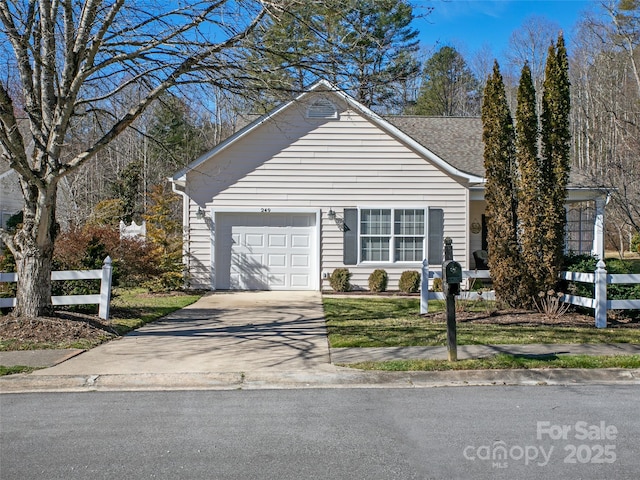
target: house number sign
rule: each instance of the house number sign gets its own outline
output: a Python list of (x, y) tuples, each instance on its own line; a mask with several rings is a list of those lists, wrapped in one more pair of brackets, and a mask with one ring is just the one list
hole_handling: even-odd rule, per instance
[(269, 213), (271, 212), (271, 208), (262, 208), (260, 209), (261, 213)]

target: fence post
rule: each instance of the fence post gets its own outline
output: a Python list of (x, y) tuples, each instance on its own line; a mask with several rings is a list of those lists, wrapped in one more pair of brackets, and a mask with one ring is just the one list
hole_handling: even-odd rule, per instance
[(429, 273), (428, 260), (423, 260), (421, 273), (420, 306), (420, 313), (423, 314), (428, 313), (429, 286)]
[(595, 308), (595, 326), (598, 328), (606, 328), (607, 324), (607, 274), (606, 265), (603, 260), (599, 260), (595, 272), (594, 284), (595, 284), (594, 294)]
[(110, 256), (107, 256), (104, 261), (102, 271), (100, 294), (99, 314), (99, 318), (106, 320), (108, 320), (110, 311), (111, 288), (112, 278), (112, 260)]

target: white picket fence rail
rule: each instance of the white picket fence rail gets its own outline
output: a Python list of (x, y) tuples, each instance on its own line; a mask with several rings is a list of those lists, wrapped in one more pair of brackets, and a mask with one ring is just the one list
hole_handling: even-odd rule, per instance
[[(428, 300), (446, 300), (444, 292), (435, 292), (428, 289), (434, 278), (442, 278), (442, 270), (429, 270), (428, 261), (424, 259), (421, 274), (421, 290), (420, 314), (428, 313)], [(493, 290), (489, 291), (475, 291), (465, 290), (464, 287), (470, 287), (472, 283), (468, 280), (477, 279), (491, 279), (489, 270), (463, 270), (463, 283), (461, 286), (460, 298), (466, 300), (495, 300), (495, 293)]]
[[(614, 284), (640, 284), (640, 274), (607, 274), (606, 264), (600, 259), (594, 273), (566, 272), (561, 272), (560, 278), (568, 281), (594, 284), (594, 298), (565, 294), (562, 298), (563, 302), (578, 306), (594, 309), (595, 324), (596, 328), (607, 328), (607, 314), (609, 310), (621, 310), (640, 309), (640, 299), (611, 300), (607, 299), (607, 285)], [(429, 291), (429, 286), (434, 278), (442, 278), (441, 271), (429, 270), (426, 259), (423, 263), (421, 279), (421, 292), (420, 313), (428, 313), (428, 300), (445, 300), (445, 293)], [(460, 299), (475, 300), (480, 299), (495, 300), (495, 291), (480, 292), (464, 290), (464, 283), (461, 287)], [(490, 272), (486, 270), (477, 270), (473, 271), (463, 271), (463, 279), (490, 279)]]
[[(52, 272), (51, 281), (72, 280), (78, 280), (101, 279), (100, 294), (56, 296), (52, 296), (52, 305), (57, 306), (68, 305), (99, 304), (99, 317), (108, 321), (110, 310), (112, 276), (112, 261), (109, 256), (105, 258), (102, 269), (78, 271), (58, 271)], [(8, 283), (17, 282), (18, 278), (17, 273), (0, 273), (0, 283), (4, 282)], [(0, 298), (0, 308), (16, 307), (16, 298)]]
[(595, 285), (593, 298), (571, 295), (564, 295), (562, 299), (565, 303), (595, 309), (595, 326), (599, 328), (605, 328), (607, 325), (607, 316), (608, 310), (617, 310), (640, 309), (640, 299), (610, 300), (607, 299), (607, 285), (612, 284), (636, 284), (640, 283), (640, 274), (607, 274), (606, 265), (604, 261), (600, 260), (597, 264), (595, 273), (561, 272), (562, 279), (574, 282), (589, 283)]

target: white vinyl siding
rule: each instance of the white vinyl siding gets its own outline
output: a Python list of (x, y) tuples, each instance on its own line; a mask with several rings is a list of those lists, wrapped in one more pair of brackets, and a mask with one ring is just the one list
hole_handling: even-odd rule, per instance
[(20, 187), (18, 175), (12, 169), (1, 174), (0, 175), (0, 227), (5, 227), (8, 219), (23, 209), (24, 203), (24, 199)]
[[(320, 241), (320, 274), (329, 274), (336, 268), (343, 267), (343, 212), (345, 208), (357, 208), (369, 205), (380, 205), (389, 209), (410, 207), (416, 209), (443, 208), (445, 236), (453, 238), (455, 258), (461, 260), (467, 256), (467, 202), (466, 187), (359, 114), (336, 101), (339, 114), (336, 120), (307, 120), (305, 104), (295, 105), (271, 122), (266, 123), (187, 174), (190, 218), (191, 266), (190, 271), (193, 287), (210, 288), (211, 266), (210, 249), (212, 232), (216, 228), (211, 219), (199, 220), (195, 218), (198, 204), (210, 209), (233, 208), (254, 212), (264, 208), (316, 208), (322, 211)], [(388, 272), (390, 280), (389, 289), (395, 289), (401, 272), (408, 269), (420, 270), (422, 261), (403, 262), (376, 261), (348, 267), (352, 273), (351, 283), (357, 288), (367, 288), (368, 277), (378, 264)], [(336, 219), (329, 219), (326, 214), (331, 207), (336, 213)], [(404, 250), (411, 248), (408, 239)], [(321, 287), (329, 288), (326, 280)]]

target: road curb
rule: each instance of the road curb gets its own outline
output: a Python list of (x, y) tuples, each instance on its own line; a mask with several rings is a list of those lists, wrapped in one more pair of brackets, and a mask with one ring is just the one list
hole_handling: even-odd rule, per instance
[(546, 369), (413, 372), (377, 372), (355, 370), (337, 367), (335, 371), (269, 371), (153, 374), (65, 375), (38, 376), (27, 374), (12, 375), (0, 378), (0, 394), (47, 392), (139, 391), (202, 390), (254, 390), (277, 389), (352, 388), (417, 388), (483, 386), (526, 386), (608, 384), (640, 385), (640, 369)]

